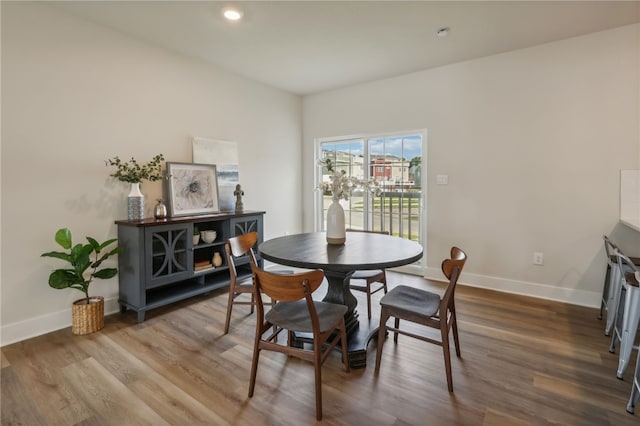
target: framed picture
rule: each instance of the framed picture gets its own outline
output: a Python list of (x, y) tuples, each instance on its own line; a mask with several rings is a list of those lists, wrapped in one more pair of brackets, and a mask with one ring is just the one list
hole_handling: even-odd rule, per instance
[(167, 162), (169, 212), (170, 216), (181, 216), (214, 213), (219, 211), (218, 200), (218, 188), (216, 170), (216, 166), (209, 164), (183, 163)]

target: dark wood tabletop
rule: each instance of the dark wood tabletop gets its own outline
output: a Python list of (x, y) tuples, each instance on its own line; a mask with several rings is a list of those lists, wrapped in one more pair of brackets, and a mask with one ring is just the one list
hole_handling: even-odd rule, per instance
[(377, 233), (347, 232), (347, 237), (344, 245), (329, 245), (326, 241), (326, 234), (322, 232), (315, 232), (283, 236), (263, 242), (259, 247), (259, 251), (264, 259), (277, 263), (289, 266), (338, 272), (349, 272), (357, 270), (378, 269), (400, 266), (412, 263), (420, 259), (423, 253), (422, 246), (418, 243), (400, 238)]

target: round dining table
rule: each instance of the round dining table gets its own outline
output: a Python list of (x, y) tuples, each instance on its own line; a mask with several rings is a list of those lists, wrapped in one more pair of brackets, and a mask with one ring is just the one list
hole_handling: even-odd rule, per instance
[(349, 363), (352, 368), (366, 368), (366, 346), (377, 331), (379, 324), (378, 316), (360, 319), (357, 310), (357, 299), (350, 291), (350, 280), (355, 271), (362, 270), (385, 269), (410, 264), (422, 258), (423, 252), (422, 246), (416, 242), (383, 234), (363, 232), (347, 232), (345, 244), (339, 245), (327, 244), (325, 232), (306, 233), (287, 235), (268, 240), (260, 244), (258, 248), (261, 257), (266, 260), (288, 266), (306, 269), (322, 269), (328, 282), (327, 294), (322, 301), (345, 305), (348, 309), (345, 318), (348, 336), (348, 345)]

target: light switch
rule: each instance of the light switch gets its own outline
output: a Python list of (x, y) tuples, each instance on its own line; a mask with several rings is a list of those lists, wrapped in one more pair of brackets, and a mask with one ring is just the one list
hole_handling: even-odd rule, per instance
[(440, 185), (447, 185), (448, 183), (448, 175), (437, 175), (437, 184)]

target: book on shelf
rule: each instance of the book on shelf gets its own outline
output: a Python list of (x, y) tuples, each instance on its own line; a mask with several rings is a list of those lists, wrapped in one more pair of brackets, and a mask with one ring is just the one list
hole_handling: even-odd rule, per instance
[(202, 260), (198, 261), (195, 261), (194, 264), (195, 267), (202, 266), (207, 266), (205, 265), (211, 266), (211, 261), (209, 260)]
[(194, 266), (194, 271), (198, 271), (208, 269), (212, 269), (213, 267), (214, 266), (210, 263), (206, 263), (208, 264), (198, 266)]

